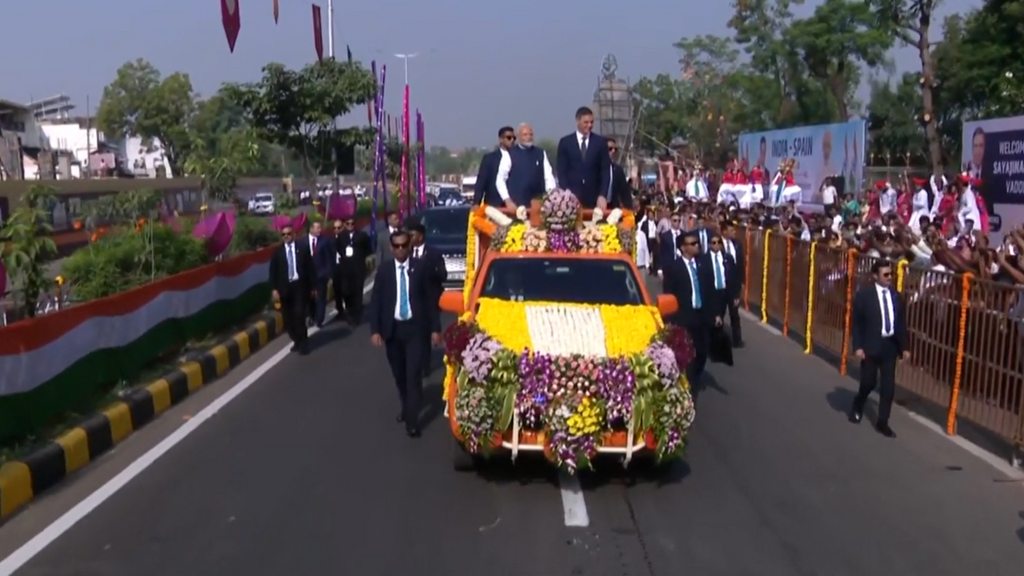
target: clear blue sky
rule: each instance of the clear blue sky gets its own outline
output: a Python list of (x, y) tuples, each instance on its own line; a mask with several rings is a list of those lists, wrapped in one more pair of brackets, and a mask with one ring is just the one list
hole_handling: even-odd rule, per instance
[[(343, 59), (346, 43), (366, 66), (372, 58), (388, 64), (387, 108), (393, 115), (401, 112), (402, 67), (394, 52), (421, 52), (410, 64), (413, 105), (424, 113), (428, 143), (452, 146), (489, 144), (501, 124), (533, 123), (539, 138), (559, 136), (572, 130), (574, 108), (591, 103), (602, 59), (607, 52), (617, 56), (620, 76), (632, 78), (677, 70), (678, 55), (671, 45), (682, 36), (725, 32), (731, 1), (647, 0), (616, 2), (519, 0), (512, 2), (458, 0), (339, 2), (335, 6), (336, 53)], [(242, 27), (235, 53), (230, 55), (223, 32), (218, 0), (56, 0), (24, 2), (9, 0), (0, 12), (4, 49), (0, 61), (0, 98), (22, 101), (63, 93), (71, 96), (84, 114), (87, 96), (94, 107), (118, 66), (128, 60), (144, 57), (165, 73), (177, 70), (189, 73), (197, 90), (210, 95), (222, 82), (258, 80), (260, 67), (273, 60), (296, 68), (315, 59), (310, 1), (282, 0), (280, 24), (274, 25), (271, 0), (240, 0)], [(979, 5), (981, 0), (946, 0), (941, 15)], [(903, 50), (897, 56), (898, 69), (912, 69), (914, 55)], [(815, 0), (800, 10), (809, 11)]]

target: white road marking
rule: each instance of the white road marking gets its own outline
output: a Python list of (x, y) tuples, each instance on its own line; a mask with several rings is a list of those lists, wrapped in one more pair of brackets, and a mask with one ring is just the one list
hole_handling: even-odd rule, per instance
[[(904, 411), (912, 420), (929, 430), (945, 438), (970, 454), (983, 461), (1011, 480), (1024, 480), (1024, 471), (996, 454), (958, 435), (950, 436), (943, 427), (926, 417), (911, 411), (904, 407), (896, 405), (896, 409)], [(775, 335), (782, 336), (781, 331), (768, 324), (761, 323), (760, 318), (745, 310), (740, 310), (740, 314), (748, 320), (755, 323), (760, 327)]]
[(585, 527), (589, 526), (589, 518), (583, 493), (579, 481), (578, 477), (562, 472), (559, 475), (559, 483), (563, 508), (565, 525), (568, 527)]
[[(275, 366), (290, 355), (290, 348), (286, 346), (256, 368), (246, 377), (188, 420), (183, 425), (120, 472), (114, 477), (44, 529), (0, 563), (0, 576), (11, 576), (60, 537), (164, 455), (222, 409), (248, 389)], [(364, 288), (363, 295), (367, 294), (374, 288), (372, 279)], [(314, 334), (321, 329), (312, 326), (308, 334)], [(333, 311), (327, 316), (328, 320), (337, 314)]]

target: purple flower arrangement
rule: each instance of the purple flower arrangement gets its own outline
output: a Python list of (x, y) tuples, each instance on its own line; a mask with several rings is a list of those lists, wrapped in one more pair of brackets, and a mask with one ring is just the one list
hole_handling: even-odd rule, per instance
[(580, 202), (571, 191), (556, 189), (547, 194), (544, 198), (541, 205), (541, 213), (545, 228), (551, 231), (562, 231), (575, 230), (581, 207)]
[(610, 424), (619, 425), (624, 425), (632, 419), (633, 414), (634, 396), (636, 381), (632, 367), (627, 358), (609, 358), (599, 367), (597, 381), (600, 387), (600, 394), (606, 404), (606, 419)]
[(486, 383), (492, 369), (495, 355), (503, 349), (502, 345), (496, 340), (483, 333), (477, 333), (471, 337), (461, 356), (463, 367), (472, 381), (479, 383)]
[(555, 253), (576, 253), (581, 251), (582, 245), (579, 233), (575, 230), (549, 230), (547, 235), (548, 243), (548, 250)]
[(673, 386), (678, 385), (681, 374), (674, 352), (666, 345), (660, 342), (654, 342), (647, 347), (644, 353), (652, 362), (656, 370), (660, 382), (666, 388)]

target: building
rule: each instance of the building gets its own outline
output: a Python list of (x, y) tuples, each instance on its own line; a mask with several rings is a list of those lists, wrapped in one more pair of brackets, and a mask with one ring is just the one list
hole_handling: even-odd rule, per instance
[(45, 174), (53, 169), (52, 158), (39, 158), (41, 152), (49, 150), (48, 141), (39, 126), (31, 109), (24, 105), (0, 99), (0, 180), (34, 178), (39, 177), (39, 168)]
[(33, 101), (26, 105), (32, 112), (37, 121), (62, 121), (72, 119), (71, 111), (76, 108), (71, 102), (71, 97), (64, 95), (59, 95), (51, 97)]

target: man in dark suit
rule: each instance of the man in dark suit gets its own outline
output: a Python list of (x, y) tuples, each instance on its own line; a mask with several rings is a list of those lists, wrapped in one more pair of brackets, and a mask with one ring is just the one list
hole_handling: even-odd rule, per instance
[(498, 147), (484, 155), (481, 160), (474, 189), (474, 205), (486, 204), (495, 207), (506, 207), (506, 203), (500, 197), (496, 184), (499, 166), (502, 156), (502, 151), (508, 151), (514, 144), (516, 139), (514, 129), (508, 125), (500, 128), (498, 135), (499, 139)]
[(321, 241), (322, 231), (322, 224), (318, 222), (313, 222), (305, 239), (305, 244), (314, 263), (317, 273), (313, 283), (314, 288), (318, 290), (318, 296), (310, 299), (308, 305), (308, 311), (307, 326), (315, 325), (322, 326), (326, 305), (326, 294), (320, 290), (321, 280), (326, 290), (326, 281), (330, 278), (330, 270), (321, 270), (320, 261), (329, 261), (325, 247)]
[(333, 257), (333, 275), (334, 295), (338, 321), (347, 321), (350, 326), (355, 327), (360, 323), (362, 317), (363, 297), (363, 288), (367, 272), (366, 260), (373, 253), (370, 238), (366, 232), (354, 229), (354, 219), (336, 220), (333, 226), (335, 236), (332, 246), (334, 250)]
[(677, 297), (679, 309), (674, 321), (689, 332), (694, 344), (695, 357), (685, 371), (692, 387), (697, 389), (707, 361), (711, 332), (716, 326), (721, 326), (725, 303), (721, 301), (714, 287), (714, 282), (708, 265), (700, 260), (700, 248), (698, 236), (695, 232), (689, 231), (678, 236), (677, 245), (681, 255), (664, 268), (664, 292)]
[[(435, 308), (437, 313), (440, 314), (439, 301), (444, 289), (444, 283), (447, 279), (447, 273), (443, 254), (435, 248), (431, 248), (426, 245), (426, 227), (418, 221), (406, 227), (409, 231), (412, 245), (412, 264), (417, 271), (423, 274), (428, 285), (428, 303)], [(431, 348), (429, 344), (430, 332), (426, 330), (423, 334), (424, 344), (424, 352), (422, 373), (424, 378), (428, 377), (431, 371)]]
[(334, 248), (330, 238), (322, 235), (322, 226), (320, 222), (314, 222), (311, 226), (308, 241), (316, 273), (314, 287), (316, 294), (311, 301), (311, 323), (322, 328), (326, 315), (327, 295), (327, 286), (332, 276), (334, 260)]
[(660, 234), (658, 243), (657, 272), (660, 278), (664, 279), (665, 275), (665, 271), (673, 262), (679, 258), (677, 246), (678, 241), (684, 232), (681, 227), (682, 223), (682, 215), (677, 212), (670, 215), (670, 229)]
[(384, 263), (377, 269), (369, 306), (372, 345), (384, 347), (402, 406), (398, 421), (404, 422), (407, 434), (414, 438), (420, 436), (419, 417), (422, 399), (422, 385), (423, 333), (429, 333), (434, 344), (440, 343), (440, 319), (436, 303), (430, 303), (429, 283), (423, 269), (412, 265), (410, 259), (411, 241), (408, 232), (400, 231), (391, 235), (390, 240), (394, 259)]
[(735, 348), (743, 347), (742, 333), (739, 312), (740, 298), (743, 292), (743, 287), (746, 283), (746, 262), (743, 248), (736, 239), (737, 233), (737, 227), (735, 223), (727, 220), (722, 224), (721, 229), (724, 245), (724, 251), (731, 256), (735, 263), (736, 275), (736, 288), (735, 297), (727, 302), (727, 306), (733, 346)]
[(593, 113), (588, 107), (580, 107), (576, 113), (576, 131), (563, 137), (559, 142), (557, 156), (557, 179), (560, 187), (572, 191), (579, 199), (584, 208), (596, 208), (607, 209), (609, 184), (611, 175), (611, 164), (606, 141), (602, 136), (593, 133)]
[(606, 139), (610, 158), (611, 173), (609, 181), (608, 206), (613, 209), (615, 208), (628, 209), (632, 209), (632, 196), (629, 182), (624, 170), (616, 161), (619, 149), (616, 139), (610, 137)]
[(871, 392), (878, 386), (880, 395), (876, 430), (886, 437), (894, 438), (895, 434), (888, 424), (895, 393), (895, 371), (898, 357), (907, 360), (911, 356), (908, 347), (904, 307), (899, 294), (892, 286), (893, 267), (888, 261), (877, 261), (871, 267), (874, 283), (857, 290), (852, 306), (851, 338), (856, 357), (860, 360), (860, 385), (849, 416), (852, 423), (858, 423), (862, 420), (864, 406)]
[(282, 228), (283, 243), (275, 252), (269, 263), (269, 282), (273, 292), (273, 299), (280, 304), (285, 327), (293, 342), (292, 351), (304, 355), (308, 353), (308, 335), (305, 321), (310, 301), (316, 296), (314, 285), (316, 277), (316, 268), (309, 250), (295, 241), (293, 227), (289, 225)]

